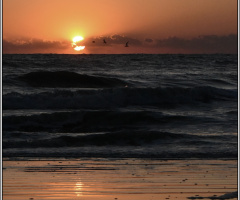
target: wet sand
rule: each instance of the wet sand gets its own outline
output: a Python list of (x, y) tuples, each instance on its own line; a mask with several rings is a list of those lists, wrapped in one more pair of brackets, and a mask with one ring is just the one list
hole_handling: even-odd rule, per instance
[(237, 160), (166, 160), (116, 159), (74, 159), (70, 160), (48, 160), (16, 161), (3, 161), (3, 200), (43, 200), (47, 199), (66, 200), (152, 200), (177, 199), (183, 200), (188, 199), (223, 199), (225, 194), (232, 199), (237, 199), (236, 195), (237, 187)]

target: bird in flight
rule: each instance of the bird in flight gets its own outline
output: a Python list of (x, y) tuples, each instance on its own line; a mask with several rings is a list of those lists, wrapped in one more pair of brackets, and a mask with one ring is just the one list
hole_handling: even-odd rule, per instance
[(125, 47), (129, 47), (128, 44), (129, 43), (128, 41), (125, 45)]
[(103, 42), (105, 45), (107, 43), (105, 39), (104, 38)]

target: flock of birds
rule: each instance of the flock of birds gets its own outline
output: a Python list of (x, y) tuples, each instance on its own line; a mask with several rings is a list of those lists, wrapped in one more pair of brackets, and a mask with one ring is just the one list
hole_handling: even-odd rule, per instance
[[(127, 43), (126, 41), (125, 47), (129, 47), (128, 42), (129, 44), (129, 40)], [(104, 39), (103, 38), (103, 43), (106, 44), (107, 44), (106, 40)], [(92, 43), (95, 43), (95, 41), (92, 41)]]

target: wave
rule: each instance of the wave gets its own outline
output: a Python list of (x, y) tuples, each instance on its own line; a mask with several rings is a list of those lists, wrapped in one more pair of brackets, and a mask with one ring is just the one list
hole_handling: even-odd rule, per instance
[(61, 87), (66, 88), (70, 87), (85, 88), (100, 88), (119, 87), (124, 87), (129, 84), (128, 83), (122, 80), (115, 78), (104, 77), (96, 76), (84, 75), (73, 72), (65, 71), (58, 71), (54, 72), (46, 71), (41, 71), (37, 72), (32, 72), (19, 76), (18, 79), (25, 82), (31, 86), (34, 87)]
[[(112, 134), (101, 134), (93, 136), (82, 137), (78, 136), (62, 136), (49, 139), (18, 141), (13, 141), (11, 140), (2, 142), (3, 146), (3, 157), (33, 157), (58, 158), (56, 157), (67, 158), (94, 157), (99, 158), (99, 157), (114, 158), (148, 158), (171, 159), (213, 159), (236, 159), (238, 155), (237, 146), (237, 142), (234, 142), (225, 144), (223, 140), (228, 141), (228, 137), (219, 139), (216, 143), (206, 141), (206, 138), (199, 138), (193, 139), (186, 137), (187, 142), (180, 138), (174, 138), (174, 134), (161, 132), (156, 134), (150, 133), (150, 138), (147, 139), (148, 132), (145, 137), (141, 139), (141, 132), (138, 140), (134, 134), (129, 136), (121, 136), (117, 134), (116, 137)], [(237, 141), (237, 136), (233, 139)]]
[(206, 104), (216, 101), (230, 101), (237, 102), (238, 94), (238, 90), (222, 89), (206, 86), (202, 87), (185, 88), (177, 87), (155, 88), (121, 88), (109, 89), (87, 90), (68, 91), (66, 90), (56, 90), (52, 92), (45, 92), (30, 94), (23, 94), (16, 92), (10, 93), (3, 95), (3, 109), (75, 109), (88, 108), (92, 109), (99, 108), (112, 108), (132, 106), (145, 106), (168, 107), (174, 107), (184, 105), (195, 106), (201, 103)]
[(237, 136), (229, 135), (215, 135), (209, 136), (173, 133), (173, 132), (124, 130), (113, 132), (104, 132), (84, 135), (74, 134), (47, 133), (40, 135), (44, 132), (38, 132), (39, 136), (38, 137), (32, 133), (27, 134), (21, 132), (11, 133), (15, 139), (13, 140), (5, 136), (2, 142), (3, 151), (3, 155), (9, 157), (29, 157), (42, 157), (40, 156), (49, 157), (108, 157), (106, 158), (115, 157), (123, 158), (126, 157), (169, 158), (179, 159), (184, 158), (229, 158), (237, 159)]
[(236, 60), (228, 59), (222, 59), (220, 60), (215, 60), (215, 62), (216, 64), (225, 66), (230, 64), (237, 65), (238, 63), (237, 58)]
[(122, 131), (110, 132), (104, 132), (96, 134), (92, 134), (80, 135), (75, 136), (74, 134), (70, 135), (65, 135), (63, 134), (59, 136), (56, 133), (56, 137), (52, 132), (51, 137), (43, 138), (39, 137), (38, 139), (32, 137), (22, 136), (25, 133), (18, 133), (18, 136), (22, 137), (22, 139), (8, 140), (3, 140), (3, 149), (12, 148), (28, 148), (50, 147), (54, 148), (65, 147), (100, 146), (139, 146), (152, 145), (163, 146), (171, 145), (175, 143), (178, 143), (185, 146), (192, 145), (194, 146), (207, 144), (218, 145), (221, 143), (225, 144), (226, 139), (230, 145), (237, 145), (236, 138), (237, 140), (237, 136), (229, 135), (220, 135), (204, 136), (185, 134), (173, 133), (167, 132), (135, 130), (120, 130)]
[(3, 122), (3, 131), (15, 131), (17, 130), (27, 132), (36, 132), (41, 131), (56, 132), (75, 133), (88, 132), (111, 131), (116, 131), (124, 129), (130, 129), (128, 130), (138, 129), (142, 129), (146, 130), (150, 127), (158, 127), (169, 124), (174, 124), (174, 127), (179, 126), (182, 124), (200, 124), (212, 122), (219, 123), (219, 118), (217, 121), (213, 118), (208, 117), (204, 116), (194, 116), (174, 115), (164, 114), (160, 112), (144, 111), (115, 111), (86, 111), (64, 112), (57, 112), (50, 114), (44, 114), (25, 116), (4, 116), (2, 120)]
[(236, 85), (230, 80), (224, 80), (212, 78), (210, 79), (201, 79), (205, 81), (207, 81), (210, 85), (212, 83), (217, 85), (224, 86), (232, 85), (232, 86)]

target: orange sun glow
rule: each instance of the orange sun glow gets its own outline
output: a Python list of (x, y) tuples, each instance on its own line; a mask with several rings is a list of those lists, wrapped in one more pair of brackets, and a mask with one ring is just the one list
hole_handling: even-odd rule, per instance
[(85, 39), (81, 36), (76, 36), (72, 39), (73, 43), (72, 41), (72, 46), (74, 50), (79, 51), (85, 49), (85, 46), (80, 46), (79, 43), (80, 42)]

